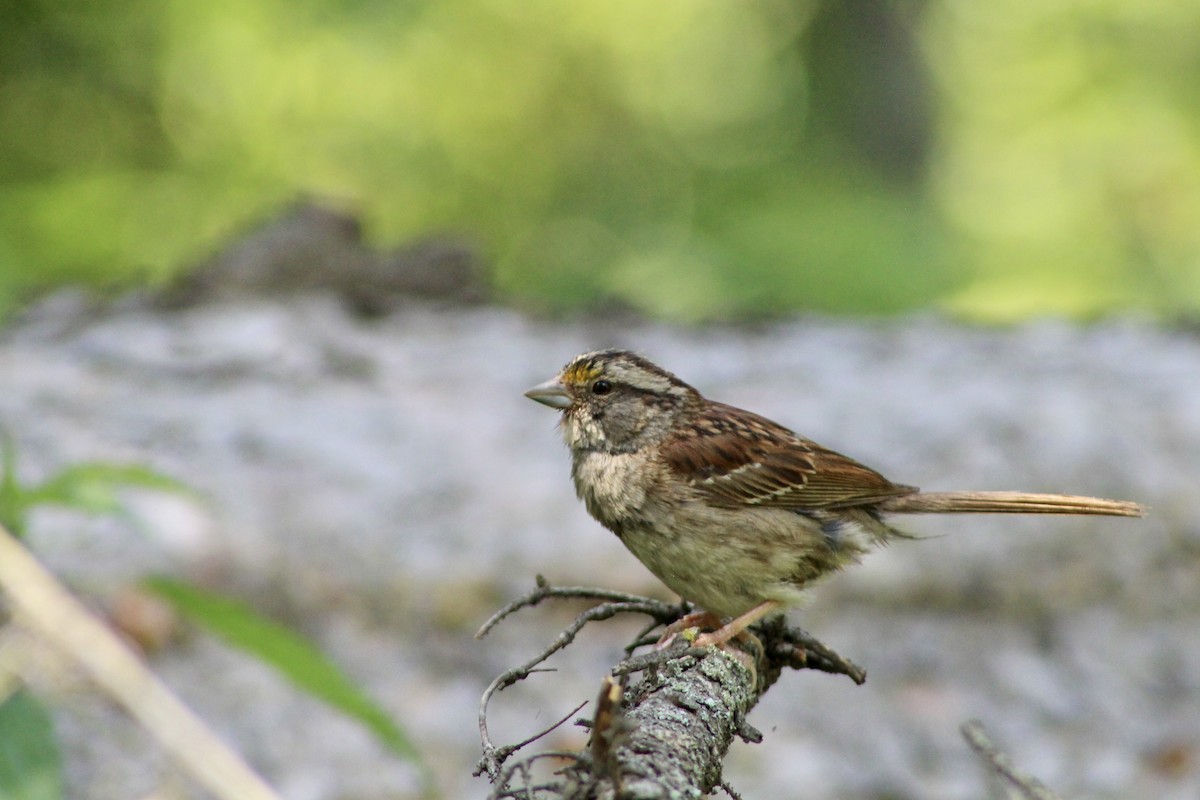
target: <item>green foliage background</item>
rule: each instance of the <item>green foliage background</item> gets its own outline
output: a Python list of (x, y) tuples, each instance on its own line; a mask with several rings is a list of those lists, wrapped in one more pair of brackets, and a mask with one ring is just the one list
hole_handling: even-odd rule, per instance
[(764, 314), (799, 309), (877, 313), (932, 304), (977, 318), (1009, 319), (1037, 313), (1094, 314), (1132, 308), (1172, 315), (1200, 309), (1200, 5), (1170, 1), (1049, 3), (1026, 0), (974, 2), (635, 0), (439, 0), (432, 2), (277, 0), (8, 0), (0, 15), (0, 303), (10, 306), (29, 289), (78, 280), (100, 286), (159, 280), (199, 262), (223, 241), (302, 195), (331, 199), (361, 212), (373, 241), (382, 246), (431, 233), (455, 231), (480, 244), (501, 297), (554, 311), (619, 301), (658, 315), (687, 319)]

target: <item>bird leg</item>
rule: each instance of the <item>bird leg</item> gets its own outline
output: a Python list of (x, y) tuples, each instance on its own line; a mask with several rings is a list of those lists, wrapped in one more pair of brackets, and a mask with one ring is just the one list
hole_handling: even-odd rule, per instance
[(746, 628), (763, 617), (779, 609), (780, 603), (774, 600), (766, 600), (722, 626), (721, 619), (711, 612), (703, 611), (689, 613), (667, 626), (656, 645), (656, 649), (662, 650), (670, 646), (680, 633), (691, 628), (700, 627), (709, 627), (714, 629), (695, 638), (691, 645), (698, 647), (722, 646), (730, 640), (743, 635)]
[(719, 628), (721, 624), (721, 618), (709, 611), (698, 611), (686, 614), (665, 628), (655, 647), (656, 650), (662, 650), (667, 648), (672, 644), (679, 634), (690, 628), (697, 627), (710, 627)]
[(730, 640), (743, 634), (746, 628), (763, 617), (779, 609), (780, 603), (774, 600), (767, 600), (760, 603), (716, 630), (702, 634), (694, 640), (693, 645), (697, 647), (722, 646)]
[(720, 617), (711, 612), (693, 612), (685, 615), (667, 626), (654, 648), (659, 651), (670, 647), (681, 633), (700, 627), (710, 627), (716, 629), (696, 636), (691, 642), (692, 647), (715, 647), (726, 652), (744, 665), (750, 674), (752, 686), (757, 686), (756, 658), (748, 652), (727, 646), (730, 639), (741, 638), (754, 645), (761, 656), (763, 646), (756, 637), (746, 632), (747, 627), (763, 617), (779, 609), (781, 604), (777, 601), (767, 599), (722, 626)]

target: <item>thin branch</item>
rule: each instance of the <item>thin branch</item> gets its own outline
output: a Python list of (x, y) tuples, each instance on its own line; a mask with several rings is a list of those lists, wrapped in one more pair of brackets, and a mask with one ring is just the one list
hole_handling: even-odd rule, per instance
[(178, 760), (195, 779), (218, 797), (241, 800), (278, 800), (278, 795), (169, 690), (114, 633), (85, 608), (7, 531), (0, 527), (0, 587), (7, 592), (20, 616), (19, 622), (79, 665), (153, 735)]
[[(557, 783), (550, 783), (538, 786), (531, 785), (532, 776), (531, 771), (532, 766), (536, 761), (546, 759), (559, 759), (580, 761), (585, 758), (582, 754), (569, 751), (545, 751), (508, 765), (498, 775), (494, 782), (495, 786), (491, 798), (528, 798), (532, 800), (532, 792), (543, 791), (560, 792), (561, 786)], [(511, 787), (513, 777), (518, 771), (524, 774), (524, 783), (519, 787)]]
[(977, 720), (969, 720), (961, 726), (960, 731), (969, 745), (986, 763), (992, 772), (1000, 776), (1023, 796), (1029, 800), (1060, 800), (1059, 796), (1034, 777), (1019, 769), (1008, 755), (1000, 750), (991, 739), (982, 723)]
[[(787, 626), (784, 618), (780, 616), (761, 623), (755, 630), (763, 644), (768, 664), (781, 668), (801, 669), (805, 668), (847, 676), (858, 685), (865, 683), (867, 675), (865, 670), (842, 656), (802, 629)], [(778, 677), (778, 671), (768, 675), (769, 679), (768, 686)]]
[(701, 648), (690, 648), (685, 645), (681, 645), (662, 650), (653, 650), (637, 655), (628, 657), (613, 667), (610, 673), (614, 676), (623, 676), (647, 671), (663, 665), (673, 660), (685, 657), (703, 658), (708, 652)]
[(500, 748), (508, 755), (513, 753), (533, 742), (538, 740), (546, 736), (561, 726), (581, 710), (587, 705), (587, 701), (583, 701), (560, 719), (543, 730), (535, 734), (520, 742)]
[(718, 785), (732, 800), (743, 800), (741, 795), (731, 787), (729, 783), (725, 781), (721, 781)]
[[(655, 618), (657, 624), (669, 621), (679, 616), (679, 606), (627, 593), (588, 587), (555, 587), (550, 585), (543, 576), (537, 575), (535, 588), (526, 594), (506, 605), (490, 617), (475, 634), (475, 639), (482, 639), (500, 622), (512, 614), (524, 608), (537, 606), (542, 600), (549, 598), (562, 599), (567, 598), (597, 600), (620, 603), (636, 603), (645, 605), (653, 610), (644, 612)], [(647, 630), (651, 630), (655, 626), (651, 625)]]
[(487, 773), (490, 778), (495, 778), (502, 763), (513, 751), (510, 746), (498, 747), (492, 742), (487, 725), (487, 709), (493, 694), (526, 678), (552, 655), (572, 643), (580, 630), (590, 622), (604, 620), (623, 613), (641, 613), (657, 618), (668, 606), (662, 602), (619, 593), (610, 593), (573, 587), (553, 588), (540, 581), (537, 589), (506, 607), (481, 629), (481, 634), (485, 633), (500, 620), (521, 608), (530, 607), (548, 597), (621, 596), (622, 601), (603, 603), (582, 613), (542, 651), (520, 666), (509, 669), (497, 676), (486, 689), (481, 699), (478, 717), (478, 723), (483, 749), (483, 754), (474, 774)]

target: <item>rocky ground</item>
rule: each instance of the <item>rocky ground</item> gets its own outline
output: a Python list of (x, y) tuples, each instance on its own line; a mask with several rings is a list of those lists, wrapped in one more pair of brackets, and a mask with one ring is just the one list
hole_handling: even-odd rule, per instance
[[(544, 575), (554, 583), (586, 583), (665, 596), (655, 580), (575, 502), (552, 413), (520, 396), (578, 351), (612, 345), (636, 348), (717, 398), (758, 410), (901, 481), (932, 489), (983, 488), (1064, 491), (1137, 499), (1152, 507), (1148, 519), (914, 518), (907, 527), (928, 539), (897, 544), (823, 586), (794, 619), (870, 671), (865, 686), (809, 671), (785, 676), (751, 716), (766, 741), (734, 748), (725, 777), (746, 797), (977, 799), (985, 778), (957, 732), (960, 722), (977, 716), (1022, 766), (1068, 797), (1194, 799), (1200, 790), (1200, 345), (1197, 334), (1129, 320), (1085, 326), (1043, 321), (1007, 329), (976, 329), (926, 317), (877, 322), (806, 319), (747, 327), (676, 328), (625, 319), (545, 322), (500, 308), (400, 304), (385, 316), (365, 321), (319, 292), (285, 299), (226, 300), (187, 309), (86, 313), (68, 294), (50, 299), (11, 325), (0, 338), (0, 421), (20, 447), (22, 475), (30, 481), (81, 459), (144, 463), (193, 485), (200, 500), (142, 494), (129, 497), (137, 525), (46, 511), (34, 517), (33, 548), (76, 589), (102, 606), (146, 574), (176, 574), (231, 593), (309, 634), (415, 734), (446, 797), (484, 797), (488, 786), (470, 775), (479, 753), (475, 722), (479, 694), (493, 675), (544, 645), (577, 608), (540, 609), (514, 618), (483, 642), (471, 635), (488, 613)], [(152, 666), (290, 800), (414, 797), (416, 774), (346, 719), (288, 687), (271, 670), (195, 631), (152, 656)], [(52, 693), (74, 799), (190, 795), (194, 792), (146, 736), (87, 686), (70, 682)], [(494, 732), (508, 740), (523, 738), (590, 697), (640, 620), (605, 622), (557, 660), (558, 673), (536, 676), (495, 701)], [(567, 729), (551, 744), (580, 746), (584, 735)]]

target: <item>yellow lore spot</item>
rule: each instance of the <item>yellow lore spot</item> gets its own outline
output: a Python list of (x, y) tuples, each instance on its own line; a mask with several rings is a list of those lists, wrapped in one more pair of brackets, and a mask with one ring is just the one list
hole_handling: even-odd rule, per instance
[(602, 371), (599, 366), (592, 362), (583, 362), (570, 365), (563, 371), (563, 381), (568, 384), (584, 384), (599, 376)]

